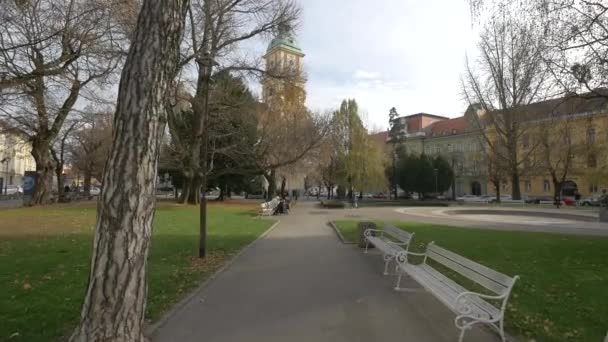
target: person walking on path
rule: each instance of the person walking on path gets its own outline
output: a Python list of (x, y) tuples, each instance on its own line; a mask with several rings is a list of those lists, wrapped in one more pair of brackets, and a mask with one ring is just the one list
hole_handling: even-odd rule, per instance
[(554, 204), (558, 210), (561, 206), (561, 199), (559, 194), (556, 194), (554, 200)]
[(575, 199), (576, 207), (579, 207), (580, 205), (581, 195), (579, 191), (577, 191), (579, 190), (575, 191), (574, 195)]

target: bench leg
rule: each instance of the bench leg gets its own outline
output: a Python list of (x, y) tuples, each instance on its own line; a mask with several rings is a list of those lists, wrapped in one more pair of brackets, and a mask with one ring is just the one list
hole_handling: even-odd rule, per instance
[(398, 277), (395, 288), (394, 289), (394, 290), (399, 291), (400, 289), (400, 283), (402, 276), (403, 272), (401, 271), (398, 272)]
[(457, 341), (461, 342), (463, 341), (465, 333), (467, 329), (468, 328), (461, 328), (461, 330), (459, 336), (459, 340)]
[(369, 241), (367, 239), (366, 241), (366, 247), (364, 253), (365, 254), (369, 253), (368, 252)]
[(499, 334), (502, 342), (506, 342), (507, 341), (505, 337), (504, 330), (504, 326), (503, 322), (504, 316), (499, 322)]
[(384, 255), (385, 265), (383, 275), (389, 275), (388, 271), (388, 267), (390, 262), (392, 258), (392, 256), (388, 255)]
[[(467, 330), (471, 329), (473, 325), (481, 323), (489, 323), (493, 326), (496, 327), (495, 325), (489, 322), (486, 322), (477, 320), (473, 317), (466, 315), (460, 315), (456, 317), (454, 321), (457, 328), (460, 329), (459, 340), (457, 341), (462, 342), (463, 342), (464, 336)], [(504, 342), (504, 338), (503, 341)]]

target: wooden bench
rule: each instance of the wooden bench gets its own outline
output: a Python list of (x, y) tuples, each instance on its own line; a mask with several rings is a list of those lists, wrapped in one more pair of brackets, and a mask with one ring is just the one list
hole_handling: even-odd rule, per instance
[[(400, 281), (403, 274), (409, 275), (454, 312), (456, 313), (455, 324), (460, 331), (459, 341), (463, 340), (465, 332), (477, 323), (484, 323), (488, 324), (497, 330), (502, 341), (505, 342), (504, 327), (504, 316), (507, 303), (513, 287), (519, 276), (511, 277), (491, 269), (438, 246), (432, 241), (427, 247), (425, 253), (403, 253), (396, 257), (398, 264), (399, 275), (395, 289), (400, 290)], [(448, 277), (429, 264), (429, 260), (457, 273), (461, 276), (474, 282), (489, 291), (492, 294), (483, 294), (469, 290)], [(416, 255), (425, 257), (422, 263), (416, 265), (409, 262), (409, 255)]]
[(366, 243), (365, 254), (368, 250), (369, 244), (371, 244), (382, 251), (385, 264), (383, 275), (388, 275), (388, 267), (391, 260), (395, 259), (395, 257), (401, 253), (407, 253), (408, 251), (410, 242), (415, 234), (400, 229), (390, 224), (385, 223), (383, 230), (373, 229), (367, 229), (364, 231), (364, 235)]
[(279, 200), (277, 196), (276, 198), (275, 198), (268, 202), (262, 203), (261, 206), (259, 213), (259, 216), (273, 216), (276, 211), (279, 204)]

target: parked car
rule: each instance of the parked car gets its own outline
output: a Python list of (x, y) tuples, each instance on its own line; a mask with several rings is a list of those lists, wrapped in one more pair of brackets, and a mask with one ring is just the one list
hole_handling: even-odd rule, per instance
[(554, 203), (554, 199), (550, 196), (529, 196), (525, 201), (525, 203), (530, 204), (552, 204)]
[(4, 189), (2, 189), (2, 194), (11, 195), (18, 195), (23, 194), (23, 189), (21, 186), (17, 185), (6, 185)]
[(591, 196), (593, 197), (588, 197), (582, 200), (581, 201), (581, 205), (584, 206), (588, 206), (597, 207), (601, 206), (600, 199), (599, 197), (595, 197)]
[(574, 206), (576, 205), (576, 201), (573, 196), (564, 196), (562, 199), (563, 203), (568, 206)]
[[(500, 199), (501, 202), (506, 201), (510, 201), (512, 200), (512, 196), (510, 195), (502, 195), (501, 194)], [(494, 196), (488, 201), (491, 203), (497, 203), (497, 199), (496, 196)]]
[(98, 187), (92, 186), (89, 191), (89, 194), (92, 196), (99, 196), (101, 192), (101, 189)]
[(459, 202), (464, 203), (462, 202), (471, 203), (486, 203), (488, 199), (481, 196), (471, 195), (464, 195), (456, 198), (456, 201)]
[(381, 192), (379, 193), (377, 193), (373, 195), (373, 198), (380, 199), (386, 199), (387, 197), (387, 195)]

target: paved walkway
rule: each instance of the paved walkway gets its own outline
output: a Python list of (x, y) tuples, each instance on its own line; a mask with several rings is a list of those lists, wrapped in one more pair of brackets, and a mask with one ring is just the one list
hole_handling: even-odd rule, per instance
[[(291, 215), (281, 217), (281, 223), (269, 234), (243, 253), (232, 265), (206, 286), (198, 290), (186, 304), (176, 310), (151, 336), (152, 342), (169, 341), (192, 342), (206, 341), (247, 342), (298, 341), (332, 342), (375, 341), (457, 341), (458, 332), (453, 323), (454, 315), (431, 295), (423, 291), (412, 281), (405, 278), (401, 286), (419, 289), (413, 292), (397, 292), (393, 290), (395, 276), (382, 276), (382, 260), (375, 252), (365, 255), (356, 247), (340, 243), (332, 230), (326, 224), (328, 216), (308, 203), (301, 202)], [(497, 341), (496, 336), (484, 329), (477, 328), (467, 333), (466, 341)]]

